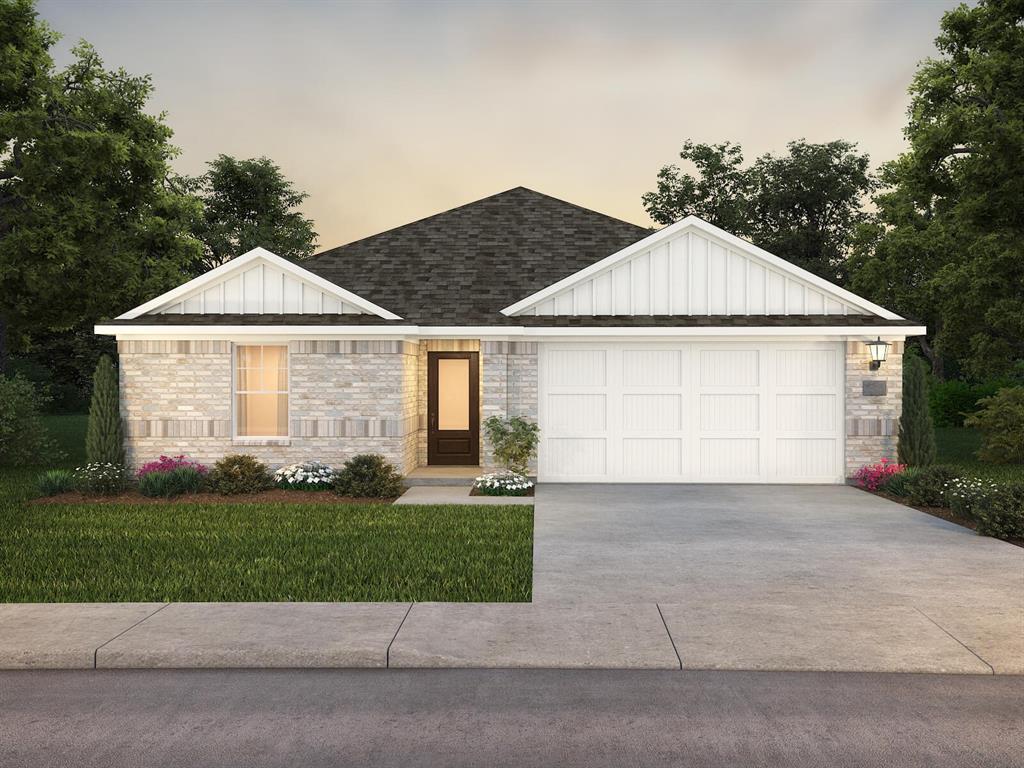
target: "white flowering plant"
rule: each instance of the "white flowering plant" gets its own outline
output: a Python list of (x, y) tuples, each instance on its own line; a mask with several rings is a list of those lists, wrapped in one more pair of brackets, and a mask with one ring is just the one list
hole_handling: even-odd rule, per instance
[(274, 472), (273, 479), (276, 487), (297, 490), (329, 490), (334, 482), (337, 474), (332, 467), (320, 462), (305, 462), (282, 467)]
[(491, 496), (528, 496), (535, 485), (525, 475), (509, 470), (503, 470), (497, 472), (489, 473), (476, 478), (473, 487), (477, 494)]
[(86, 494), (113, 495), (125, 491), (128, 485), (129, 475), (127, 468), (123, 465), (106, 462), (93, 462), (76, 468), (73, 473), (73, 479), (74, 487), (79, 491)]
[(960, 478), (954, 478), (944, 484), (944, 496), (951, 509), (961, 515), (971, 518), (976, 507), (983, 505), (994, 495), (1000, 491), (1000, 485), (994, 481), (973, 477), (964, 477)]

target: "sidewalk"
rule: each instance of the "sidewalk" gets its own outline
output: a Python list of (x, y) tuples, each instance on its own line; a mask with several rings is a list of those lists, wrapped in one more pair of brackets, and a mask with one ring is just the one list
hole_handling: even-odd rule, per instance
[(998, 638), (972, 636), (970, 627), (949, 627), (913, 608), (890, 606), (847, 613), (840, 606), (813, 610), (779, 605), (729, 606), (703, 611), (694, 606), (656, 604), (454, 603), (132, 603), (124, 604), (0, 604), (0, 668), (354, 668), (507, 668), (698, 669), (914, 672), (986, 674), (1024, 674), (1024, 635), (1015, 624), (1020, 618), (1008, 610)]

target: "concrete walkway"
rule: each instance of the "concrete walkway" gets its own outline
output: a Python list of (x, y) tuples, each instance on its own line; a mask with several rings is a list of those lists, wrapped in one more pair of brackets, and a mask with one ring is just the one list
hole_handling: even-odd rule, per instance
[(491, 506), (496, 505), (534, 505), (534, 497), (490, 496), (470, 496), (471, 486), (434, 485), (410, 486), (403, 495), (396, 500), (393, 504), (404, 505), (412, 505), (425, 504), (433, 505), (442, 504)]

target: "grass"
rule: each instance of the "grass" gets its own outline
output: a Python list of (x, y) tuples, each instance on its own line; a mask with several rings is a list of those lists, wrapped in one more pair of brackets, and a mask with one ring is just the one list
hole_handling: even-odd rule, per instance
[(1024, 465), (1018, 464), (997, 465), (980, 461), (976, 454), (981, 445), (981, 434), (976, 430), (958, 427), (936, 427), (937, 463), (952, 466), (967, 475), (996, 480), (1024, 482)]
[[(533, 507), (419, 506), (313, 504), (33, 505), (25, 502), (35, 494), (35, 479), (43, 468), (0, 469), (0, 602), (173, 601), (530, 601), (532, 590)], [(48, 425), (68, 455), (61, 466), (82, 464), (85, 416), (48, 417)]]

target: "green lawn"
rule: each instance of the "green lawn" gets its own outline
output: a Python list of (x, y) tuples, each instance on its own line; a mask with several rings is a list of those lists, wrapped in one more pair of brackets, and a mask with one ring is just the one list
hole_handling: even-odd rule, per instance
[(957, 427), (936, 428), (937, 456), (937, 463), (956, 467), (965, 474), (997, 480), (1024, 481), (1024, 465), (1019, 464), (1001, 465), (986, 463), (977, 459), (976, 453), (981, 445), (981, 434), (975, 430)]
[[(532, 590), (533, 511), (529, 506), (418, 506), (311, 504), (28, 505), (39, 469), (0, 470), (0, 602), (83, 601), (530, 601)], [(49, 417), (48, 422), (68, 454), (64, 466), (80, 465), (84, 417)]]

